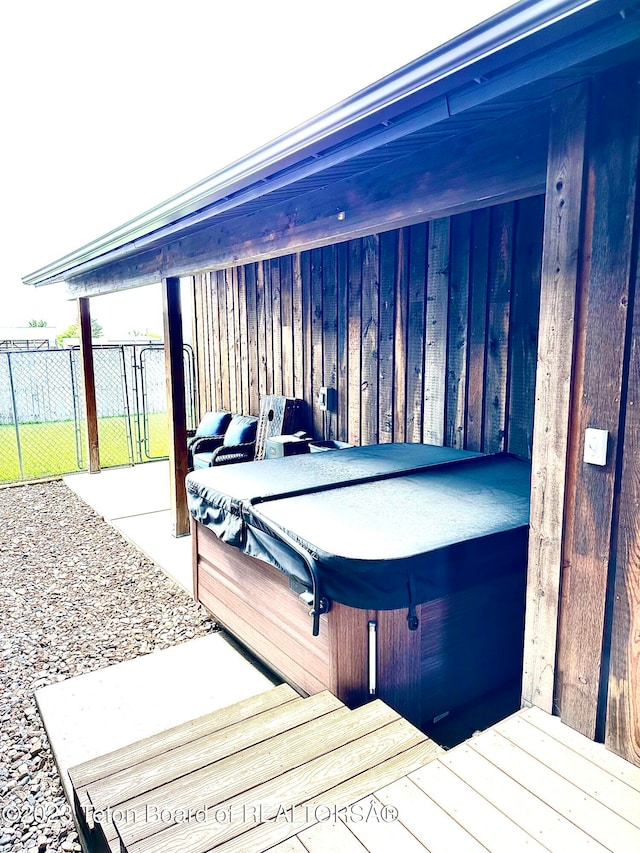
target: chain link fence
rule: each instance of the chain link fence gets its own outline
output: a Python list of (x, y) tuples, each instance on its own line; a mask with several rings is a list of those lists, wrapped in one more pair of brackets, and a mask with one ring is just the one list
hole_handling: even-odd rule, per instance
[[(78, 347), (64, 350), (9, 351), (0, 352), (0, 483), (38, 478), (81, 470), (87, 467), (85, 442), (86, 426), (82, 388), (80, 353)], [(144, 462), (167, 457), (168, 433), (164, 349), (162, 345), (127, 344), (94, 346), (94, 366), (101, 466), (106, 467)], [(194, 362), (191, 347), (184, 346), (184, 369), (188, 427), (195, 426)]]

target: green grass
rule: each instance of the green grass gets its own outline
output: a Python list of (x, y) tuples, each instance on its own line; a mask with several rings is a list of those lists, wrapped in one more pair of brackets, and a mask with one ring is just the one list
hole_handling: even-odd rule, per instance
[[(76, 452), (76, 438), (73, 420), (49, 423), (35, 423), (21, 424), (19, 429), (24, 479), (33, 479), (61, 474), (79, 470)], [(130, 463), (130, 455), (127, 440), (126, 417), (99, 418), (99, 438), (101, 467), (108, 467)], [(0, 483), (21, 480), (15, 429), (13, 425), (0, 425)], [(152, 458), (166, 456), (168, 452), (168, 433), (166, 413), (156, 413), (149, 416), (150, 447), (149, 454)], [(81, 435), (82, 456), (86, 460), (86, 442), (83, 423)], [(137, 422), (132, 418), (132, 433), (135, 439), (137, 432)], [(134, 444), (134, 460), (139, 461), (137, 450)], [(143, 449), (142, 460), (146, 461), (147, 457)]]

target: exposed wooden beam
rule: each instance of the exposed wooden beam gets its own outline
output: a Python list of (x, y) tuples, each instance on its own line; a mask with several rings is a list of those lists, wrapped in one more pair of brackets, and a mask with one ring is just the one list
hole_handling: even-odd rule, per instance
[(186, 424), (186, 408), (184, 378), (182, 321), (180, 301), (180, 280), (176, 278), (167, 278), (162, 281), (162, 289), (165, 360), (169, 430), (170, 493), (171, 500), (172, 534), (177, 537), (189, 534), (189, 515), (186, 496), (185, 479), (187, 473)]
[(255, 214), (213, 224), (160, 247), (67, 281), (70, 296), (96, 295), (158, 281), (163, 277), (191, 275), (201, 271), (274, 257), (295, 250), (314, 248), (485, 206), (541, 193), (544, 189), (548, 136), (548, 104), (544, 104), (510, 115), (507, 122), (494, 121), (466, 133), (288, 201), (278, 203)]
[(89, 473), (98, 473), (100, 469), (100, 460), (98, 426), (92, 341), (91, 317), (89, 299), (84, 297), (77, 300), (78, 308), (78, 318), (83, 384), (86, 424)]
[(569, 433), (571, 386), (573, 374), (576, 312), (584, 199), (584, 174), (588, 93), (586, 84), (581, 83), (556, 95), (552, 103), (543, 244), (540, 317), (532, 459), (532, 489), (522, 698), (524, 704), (533, 704), (550, 713), (553, 708), (564, 517), (566, 470)]

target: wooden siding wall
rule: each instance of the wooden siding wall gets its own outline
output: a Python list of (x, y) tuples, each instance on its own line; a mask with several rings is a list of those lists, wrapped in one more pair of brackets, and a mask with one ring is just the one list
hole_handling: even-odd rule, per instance
[[(494, 452), (505, 448), (526, 459), (531, 457), (544, 199), (538, 196), (324, 247), (195, 277), (195, 334), (201, 411), (217, 408), (256, 414), (262, 394), (282, 394), (303, 398), (309, 405), (309, 426), (315, 436), (364, 444), (394, 441), (425, 442)], [(336, 410), (324, 413), (313, 404), (322, 385), (336, 389)]]

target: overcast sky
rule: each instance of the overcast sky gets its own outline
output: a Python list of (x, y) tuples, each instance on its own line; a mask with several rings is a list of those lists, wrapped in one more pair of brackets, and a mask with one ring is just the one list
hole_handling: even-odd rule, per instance
[[(64, 328), (75, 321), (75, 309), (58, 286), (34, 289), (21, 284), (21, 277), (74, 250), (214, 172), (511, 4), (502, 0), (451, 0), (442, 4), (423, 0), (228, 0), (172, 0), (111, 0), (104, 2), (66, 0), (8, 0), (0, 12), (0, 106), (3, 130), (0, 157), (1, 276), (0, 326), (25, 325), (33, 318)], [(92, 300), (92, 312), (113, 338), (138, 330), (160, 331), (158, 295), (140, 290)]]

